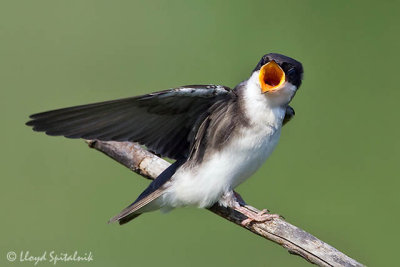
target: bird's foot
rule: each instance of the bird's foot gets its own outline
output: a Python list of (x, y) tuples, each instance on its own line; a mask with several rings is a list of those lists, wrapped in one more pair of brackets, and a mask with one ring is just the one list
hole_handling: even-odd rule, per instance
[(275, 214), (270, 214), (267, 209), (263, 209), (262, 211), (258, 211), (254, 208), (247, 206), (240, 194), (234, 191), (228, 191), (223, 195), (219, 201), (219, 205), (225, 207), (230, 207), (235, 210), (238, 211), (248, 218), (244, 220), (240, 223), (244, 226), (248, 226), (250, 223), (255, 222), (261, 223), (262, 222), (269, 221), (275, 219), (282, 218), (282, 216)]
[(270, 214), (268, 210), (266, 209), (264, 209), (256, 214), (248, 210), (247, 208), (241, 206), (235, 208), (247, 217), (247, 219), (243, 220), (241, 223), (242, 226), (247, 226), (253, 222), (261, 223), (275, 219), (277, 219), (281, 218), (281, 216), (277, 214)]

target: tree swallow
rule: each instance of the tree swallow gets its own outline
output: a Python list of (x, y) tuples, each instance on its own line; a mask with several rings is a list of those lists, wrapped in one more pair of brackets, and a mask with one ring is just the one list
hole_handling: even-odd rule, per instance
[[(294, 116), (294, 110), (289, 105), (301, 83), (303, 75), (302, 63), (281, 54), (271, 53), (262, 57), (248, 79), (240, 83), (233, 89), (218, 85), (191, 85), (134, 97), (71, 107), (34, 114), (26, 124), (33, 127), (34, 131), (44, 132), (49, 135), (107, 141), (126, 141), (137, 142), (156, 154), (176, 160), (173, 164), (158, 176), (139, 196), (134, 202), (109, 221), (117, 221), (121, 224), (126, 223), (143, 213), (156, 210), (167, 211), (177, 207), (192, 205), (203, 208), (209, 207), (218, 202), (220, 205), (241, 208), (239, 197), (232, 191), (255, 172), (265, 161), (274, 149), (279, 139), (282, 126)], [(249, 217), (247, 222), (268, 220), (275, 215), (261, 213), (255, 216), (243, 209), (243, 213)]]

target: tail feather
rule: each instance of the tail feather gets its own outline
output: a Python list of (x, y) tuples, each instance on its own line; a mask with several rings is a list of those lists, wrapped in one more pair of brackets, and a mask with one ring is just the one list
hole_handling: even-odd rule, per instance
[(162, 187), (135, 202), (123, 210), (117, 215), (110, 219), (108, 223), (112, 223), (117, 221), (121, 224), (122, 224), (126, 223), (135, 218), (141, 214), (140, 209), (144, 207), (162, 195), (166, 187)]
[(180, 166), (185, 163), (186, 159), (180, 159), (175, 162), (162, 172), (139, 196), (133, 203), (126, 208), (122, 210), (119, 214), (110, 219), (108, 223), (112, 223), (118, 221), (121, 225), (126, 223), (130, 221), (138, 216), (144, 212), (151, 211), (156, 209), (161, 208), (161, 206), (155, 205), (148, 205), (161, 196), (165, 191), (171, 184), (168, 182)]
[(143, 213), (139, 213), (137, 214), (132, 214), (125, 217), (119, 220), (119, 224), (121, 225), (125, 224), (129, 222), (137, 217)]

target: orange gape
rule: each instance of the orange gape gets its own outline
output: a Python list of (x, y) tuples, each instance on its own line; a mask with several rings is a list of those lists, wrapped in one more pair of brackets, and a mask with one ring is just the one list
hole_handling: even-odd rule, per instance
[(264, 65), (260, 70), (259, 76), (259, 80), (261, 85), (262, 92), (264, 93), (270, 91), (275, 90), (281, 86), (285, 81), (285, 74), (284, 72), (278, 64), (274, 61), (270, 61), (270, 62)]

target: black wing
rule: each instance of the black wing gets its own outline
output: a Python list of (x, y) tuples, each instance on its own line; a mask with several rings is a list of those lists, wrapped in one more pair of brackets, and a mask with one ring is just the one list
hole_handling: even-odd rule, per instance
[(95, 139), (106, 141), (127, 141), (138, 142), (157, 154), (174, 159), (186, 158), (189, 153), (191, 141), (208, 108), (216, 102), (224, 99), (228, 100), (236, 95), (227, 87), (215, 85), (192, 85), (154, 93), (146, 95), (60, 109), (36, 114), (30, 116), (31, 120), (25, 123), (29, 126), (33, 126), (33, 130), (43, 132), (49, 135), (73, 138)]
[(284, 125), (290, 121), (295, 115), (295, 111), (294, 110), (291, 106), (287, 106), (285, 116), (283, 121), (283, 125)]

